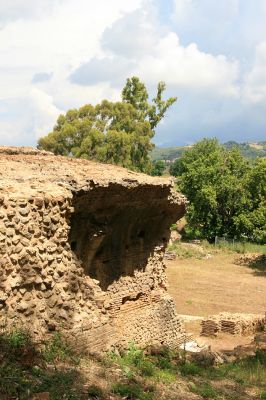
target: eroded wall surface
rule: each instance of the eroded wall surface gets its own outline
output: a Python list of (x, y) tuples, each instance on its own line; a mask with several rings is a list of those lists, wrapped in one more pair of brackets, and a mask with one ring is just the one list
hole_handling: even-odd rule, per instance
[(141, 345), (162, 343), (177, 346), (183, 338), (184, 328), (176, 313), (173, 301), (167, 292), (163, 253), (168, 240), (170, 225), (185, 213), (185, 201), (183, 197), (174, 193), (170, 180), (152, 178), (116, 167), (59, 157), (29, 149), (0, 148), (0, 321), (2, 326), (16, 324), (27, 326), (37, 335), (43, 335), (56, 330), (64, 331), (78, 347), (84, 346), (93, 351), (109, 348), (114, 345), (125, 345), (132, 340)]

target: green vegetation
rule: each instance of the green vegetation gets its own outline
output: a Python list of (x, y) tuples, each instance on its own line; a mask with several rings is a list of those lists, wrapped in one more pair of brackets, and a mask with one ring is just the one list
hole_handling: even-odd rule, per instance
[(216, 399), (218, 396), (218, 392), (208, 383), (205, 383), (201, 384), (197, 385), (199, 386), (193, 385), (191, 387), (191, 391), (199, 395), (204, 399)]
[[(84, 355), (78, 367), (73, 361), (73, 357), (80, 358), (69, 347), (61, 334), (52, 335), (51, 339), (39, 346), (32, 342), (28, 333), (24, 330), (16, 329), (0, 335), (0, 397), (9, 400), (16, 398), (22, 400), (30, 399), (33, 393), (48, 392), (51, 400), (83, 400), (94, 399), (103, 400), (115, 395), (117, 399), (146, 400), (175, 399), (177, 387), (181, 384), (188, 398), (190, 392), (198, 394), (203, 399), (222, 399), (226, 398), (239, 399), (245, 398), (246, 390), (251, 388), (256, 391), (260, 399), (265, 399), (266, 363), (266, 356), (265, 351), (259, 351), (253, 356), (249, 356), (233, 363), (228, 363), (215, 367), (203, 361), (189, 361), (186, 353), (182, 351), (173, 351), (164, 346), (145, 350), (137, 348), (134, 344), (130, 344), (127, 350), (120, 353), (112, 352), (98, 361)], [(230, 396), (227, 398), (227, 388), (222, 384), (225, 377), (230, 383)], [(109, 377), (103, 387), (98, 377)], [(98, 373), (93, 378), (92, 371), (96, 369)], [(88, 368), (93, 363), (91, 370)]]
[(117, 383), (113, 385), (112, 390), (114, 394), (116, 394), (120, 395), (123, 399), (136, 400), (152, 400), (154, 397), (153, 392), (149, 392), (145, 390), (138, 384), (133, 382), (134, 383)]
[(178, 257), (183, 258), (192, 258), (201, 259), (205, 257), (208, 253), (208, 246), (204, 245), (204, 247), (202, 246), (195, 245), (178, 241), (175, 242), (168, 246), (168, 250), (175, 253)]
[[(76, 385), (77, 379), (80, 379), (78, 371), (71, 367), (73, 362), (72, 353), (60, 335), (56, 335), (46, 342), (42, 348), (37, 348), (36, 344), (32, 342), (30, 335), (26, 330), (16, 328), (0, 334), (0, 398), (10, 399), (17, 398), (21, 400), (28, 400), (31, 394), (40, 392), (49, 391), (52, 400), (59, 400), (63, 399), (70, 400), (80, 399)], [(63, 367), (59, 369), (58, 364), (67, 362), (68, 368)], [(54, 362), (53, 368), (48, 362)]]
[(181, 156), (185, 150), (186, 150), (190, 147), (184, 146), (177, 146), (179, 147), (174, 147), (164, 148), (156, 147), (150, 152), (150, 156), (153, 162), (154, 161), (160, 161), (158, 160), (168, 161), (166, 160), (173, 162), (173, 161)]
[(172, 97), (166, 100), (161, 99), (166, 87), (164, 82), (158, 82), (157, 93), (150, 104), (148, 100), (148, 93), (144, 84), (136, 76), (128, 79), (122, 91), (122, 102), (112, 102), (105, 100), (95, 106), (88, 104), (78, 109), (69, 110), (65, 115), (60, 115), (52, 132), (39, 140), (37, 148), (51, 151), (57, 154), (83, 158), (108, 163), (117, 164), (138, 171), (150, 173), (152, 167), (149, 154), (153, 147), (151, 140), (155, 133), (155, 128), (164, 116), (167, 110), (177, 99)]
[(229, 242), (225, 241), (220, 241), (216, 246), (216, 248), (232, 251), (243, 254), (248, 253), (260, 253), (266, 255), (266, 247), (265, 245), (261, 245), (254, 243), (244, 241), (242, 242)]
[(242, 143), (238, 143), (234, 141), (229, 141), (223, 144), (226, 149), (231, 149), (235, 147), (239, 149), (242, 155), (246, 158), (252, 159), (256, 159), (258, 157), (266, 157), (266, 141), (264, 141), (256, 143), (248, 143), (246, 142)]
[(153, 176), (162, 176), (165, 170), (165, 162), (161, 160), (157, 160), (159, 161), (155, 161), (152, 163), (152, 167), (151, 174)]
[[(238, 143), (234, 141), (228, 141), (222, 145), (228, 150), (234, 148), (238, 148), (242, 155), (247, 159), (254, 160), (258, 157), (266, 157), (266, 141), (262, 142), (254, 143), (250, 143), (246, 142), (242, 143)], [(168, 160), (171, 162), (175, 161), (175, 159), (180, 158), (184, 152), (190, 148), (192, 149), (193, 145), (191, 146), (163, 147), (155, 147), (150, 153), (152, 161), (163, 160), (165, 161)]]
[(239, 238), (244, 237), (259, 243), (266, 243), (266, 159), (258, 159), (252, 164), (245, 160), (236, 147), (227, 150), (215, 139), (203, 139), (191, 149), (183, 153), (182, 157), (175, 161), (171, 168), (171, 173), (177, 177), (178, 189), (188, 197), (189, 203), (187, 218), (188, 223), (185, 229), (187, 238), (205, 238), (211, 241), (217, 236), (225, 236)]

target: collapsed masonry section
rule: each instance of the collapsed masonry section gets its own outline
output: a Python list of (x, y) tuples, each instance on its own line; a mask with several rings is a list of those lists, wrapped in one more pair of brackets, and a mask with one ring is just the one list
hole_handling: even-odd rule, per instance
[(144, 271), (148, 263), (149, 258), (153, 257), (155, 249), (159, 246), (163, 251), (169, 239), (169, 226), (172, 220), (176, 218), (175, 209), (170, 213), (168, 201), (164, 201), (167, 197), (166, 189), (156, 188), (152, 192), (149, 185), (129, 189), (116, 184), (111, 184), (107, 187), (97, 187), (86, 193), (82, 192), (73, 196), (73, 203), (74, 211), (71, 217), (70, 244), (72, 249), (82, 263), (85, 274), (99, 281), (101, 289), (106, 291), (111, 284), (126, 276), (133, 276), (138, 271)]
[(185, 213), (185, 201), (183, 197), (174, 193), (170, 181), (158, 180), (138, 174), (132, 173), (120, 168), (43, 154), (11, 152), (7, 153), (0, 152), (0, 221), (0, 325), (25, 324), (37, 335), (44, 335), (51, 331), (62, 329), (77, 347), (85, 347), (92, 351), (106, 349), (112, 346), (125, 346), (131, 340), (142, 346), (149, 344), (168, 344), (175, 347), (183, 340), (184, 328), (176, 313), (173, 301), (166, 291), (165, 267), (163, 261), (163, 253), (168, 240), (170, 225)]

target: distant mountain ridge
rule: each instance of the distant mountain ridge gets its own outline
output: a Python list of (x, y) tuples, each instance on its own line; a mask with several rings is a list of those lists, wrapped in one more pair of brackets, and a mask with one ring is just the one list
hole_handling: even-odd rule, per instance
[[(254, 142), (246, 142), (240, 143), (233, 141), (228, 141), (222, 145), (228, 149), (235, 147), (239, 148), (243, 156), (249, 159), (254, 159), (258, 157), (266, 157), (266, 141)], [(171, 162), (180, 157), (184, 151), (194, 146), (192, 145), (190, 146), (182, 146), (159, 148), (161, 147), (156, 147), (152, 150), (150, 154), (152, 161), (162, 160), (166, 161)]]

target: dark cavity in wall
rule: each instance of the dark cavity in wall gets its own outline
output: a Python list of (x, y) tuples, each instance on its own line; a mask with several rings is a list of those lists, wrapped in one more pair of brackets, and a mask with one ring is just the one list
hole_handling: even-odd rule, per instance
[(123, 276), (132, 276), (136, 270), (145, 270), (149, 257), (153, 255), (156, 245), (165, 246), (169, 235), (169, 227), (175, 217), (167, 210), (169, 206), (165, 200), (166, 196), (162, 188), (143, 186), (130, 189), (113, 183), (107, 187), (95, 187), (87, 192), (81, 192), (74, 194), (73, 199), (74, 212), (71, 217), (71, 228), (69, 238), (71, 249), (81, 261), (86, 274), (98, 280), (102, 290), (107, 290), (109, 285)]

